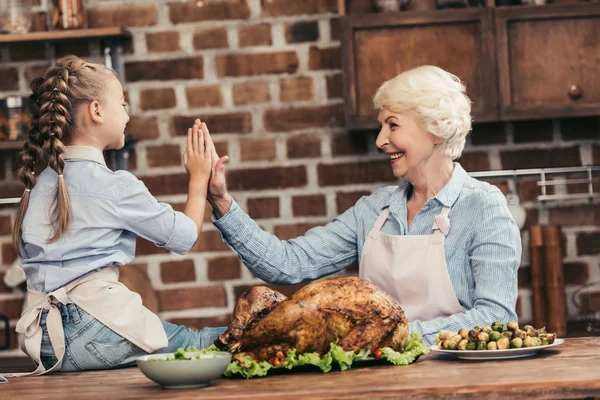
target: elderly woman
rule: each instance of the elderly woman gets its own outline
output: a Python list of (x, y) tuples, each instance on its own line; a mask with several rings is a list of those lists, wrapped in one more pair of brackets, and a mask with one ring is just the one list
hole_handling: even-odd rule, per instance
[(302, 237), (284, 241), (262, 230), (227, 194), (224, 175), (225, 156), (215, 163), (209, 198), (214, 210), (214, 223), (225, 241), (241, 258), (254, 275), (270, 283), (289, 284), (314, 280), (339, 271), (359, 260), (359, 276), (375, 283), (400, 302), (410, 323), (410, 331), (422, 334), (427, 342), (433, 342), (435, 333), (441, 330), (489, 324), (497, 319), (506, 322), (516, 318), (517, 270), (522, 256), (519, 230), (508, 210), (504, 196), (495, 186), (470, 178), (458, 162), (471, 126), (471, 105), (464, 86), (457, 77), (437, 67), (423, 66), (404, 72), (381, 85), (374, 98), (381, 128), (375, 144), (389, 156), (392, 173), (403, 181), (397, 186), (384, 187), (361, 199), (351, 208), (325, 226), (311, 229)]

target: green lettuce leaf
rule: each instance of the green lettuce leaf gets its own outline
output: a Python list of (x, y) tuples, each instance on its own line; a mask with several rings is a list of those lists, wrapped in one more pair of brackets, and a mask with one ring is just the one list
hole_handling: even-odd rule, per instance
[(384, 359), (395, 365), (407, 365), (413, 362), (421, 355), (428, 354), (430, 350), (423, 342), (421, 335), (416, 333), (412, 333), (409, 338), (404, 350), (402, 353), (393, 350), (392, 348), (388, 347), (381, 348), (382, 356)]
[(224, 376), (231, 377), (236, 375), (240, 375), (247, 379), (255, 377), (259, 377), (266, 376), (269, 369), (274, 367), (266, 361), (258, 362), (254, 361), (249, 357), (245, 357), (244, 362), (244, 366), (241, 365), (240, 362), (236, 361), (230, 363), (224, 373)]

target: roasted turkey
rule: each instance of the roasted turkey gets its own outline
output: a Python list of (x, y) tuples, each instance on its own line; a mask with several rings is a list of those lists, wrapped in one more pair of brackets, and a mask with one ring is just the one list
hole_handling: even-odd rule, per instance
[(347, 351), (352, 350), (356, 352), (362, 349), (373, 351), (381, 347), (390, 347), (397, 351), (402, 351), (408, 339), (408, 324), (402, 308), (384, 292), (368, 281), (355, 277), (344, 277), (313, 282), (300, 289), (290, 298), (265, 286), (256, 286), (244, 293), (239, 299), (234, 309), (229, 327), (215, 342), (216, 347), (234, 353), (234, 360), (242, 360), (246, 355), (257, 361), (270, 360), (287, 353), (287, 349), (296, 349), (297, 353), (316, 352), (323, 354), (329, 350), (330, 343), (338, 341), (338, 345)]

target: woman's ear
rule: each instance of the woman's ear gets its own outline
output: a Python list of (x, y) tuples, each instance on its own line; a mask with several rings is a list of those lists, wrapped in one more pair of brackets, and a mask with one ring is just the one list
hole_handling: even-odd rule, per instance
[(98, 123), (102, 123), (103, 121), (103, 114), (102, 112), (100, 103), (96, 100), (93, 101), (89, 103), (87, 110), (89, 116), (93, 122)]

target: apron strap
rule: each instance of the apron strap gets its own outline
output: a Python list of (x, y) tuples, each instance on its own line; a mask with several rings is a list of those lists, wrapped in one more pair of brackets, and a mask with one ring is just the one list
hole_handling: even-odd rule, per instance
[(378, 217), (372, 229), (376, 231), (380, 231), (383, 225), (387, 219), (389, 215), (390, 211), (389, 207), (386, 207), (383, 211)]
[(448, 215), (451, 208), (444, 206), (441, 213), (435, 217), (432, 228), (433, 234), (435, 234), (447, 236), (449, 232), (450, 227), (450, 223)]

